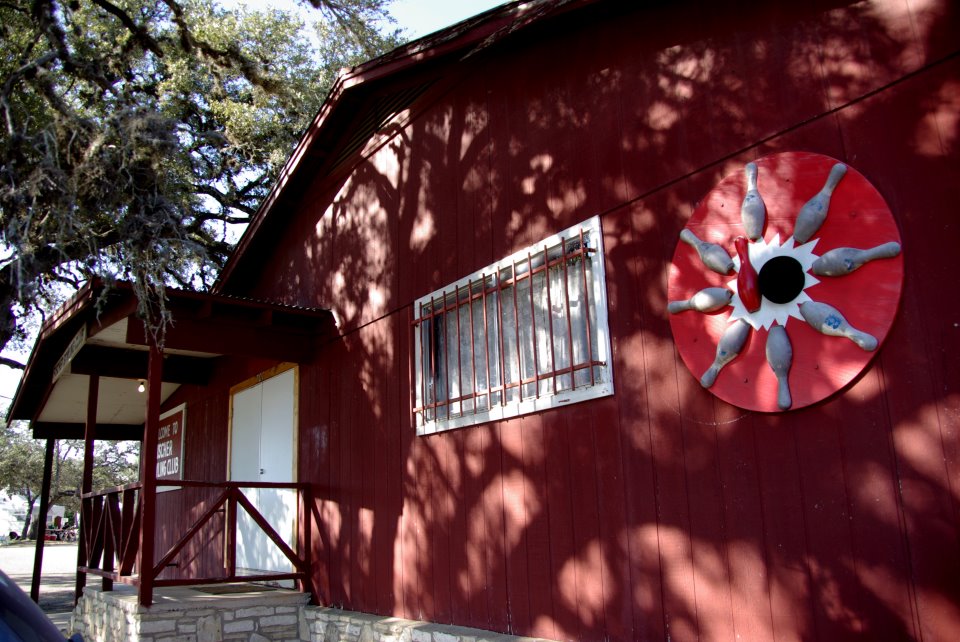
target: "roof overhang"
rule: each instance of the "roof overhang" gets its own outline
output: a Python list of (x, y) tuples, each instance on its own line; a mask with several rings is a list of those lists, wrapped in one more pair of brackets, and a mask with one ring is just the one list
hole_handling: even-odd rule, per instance
[[(140, 439), (145, 415), (146, 395), (138, 391), (138, 382), (146, 379), (151, 336), (138, 316), (138, 301), (130, 284), (119, 283), (108, 286), (95, 282), (85, 286), (43, 325), (8, 413), (8, 420), (30, 420), (35, 438), (82, 438), (86, 417), (87, 394), (91, 375), (99, 378), (96, 436), (103, 439)], [(170, 319), (162, 339), (163, 359), (161, 397), (165, 402), (181, 384), (204, 385), (209, 382), (218, 358), (227, 355), (300, 363), (312, 360), (318, 347), (337, 335), (334, 317), (329, 311), (295, 307), (218, 295), (167, 289), (165, 303)]]

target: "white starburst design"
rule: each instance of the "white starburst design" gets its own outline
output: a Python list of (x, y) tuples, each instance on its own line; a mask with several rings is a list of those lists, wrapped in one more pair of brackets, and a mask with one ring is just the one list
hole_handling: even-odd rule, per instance
[[(737, 288), (737, 278), (727, 284), (734, 293), (730, 305), (734, 308), (729, 318), (730, 323), (742, 318), (755, 330), (768, 329), (775, 323), (786, 327), (789, 316), (804, 321), (799, 309), (799, 305), (813, 299), (806, 293), (806, 289), (821, 282), (808, 272), (818, 257), (813, 251), (820, 238), (815, 239), (796, 247), (794, 237), (790, 236), (782, 245), (780, 241), (780, 236), (777, 232), (768, 243), (763, 238), (748, 244), (750, 261), (758, 274), (768, 260), (780, 256), (785, 256), (795, 259), (802, 267), (805, 279), (803, 289), (793, 300), (783, 304), (774, 303), (765, 297), (761, 297), (761, 306), (756, 312), (750, 313), (741, 301)], [(740, 269), (739, 256), (733, 255), (734, 268), (738, 273)]]

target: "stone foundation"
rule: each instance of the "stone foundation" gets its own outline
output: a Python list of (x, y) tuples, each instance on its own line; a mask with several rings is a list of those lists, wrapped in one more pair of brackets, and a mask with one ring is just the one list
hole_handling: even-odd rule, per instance
[[(156, 591), (154, 603), (149, 609), (139, 606), (134, 588), (117, 585), (113, 591), (104, 592), (93, 586), (87, 586), (71, 617), (72, 632), (82, 633), (86, 642), (197, 642), (258, 641), (270, 640), (300, 642), (302, 611), (309, 599), (309, 595), (292, 591), (251, 588), (247, 592), (212, 594), (204, 592), (204, 588), (166, 588)], [(217, 586), (208, 590), (221, 591)]]
[(254, 587), (245, 592), (210, 594), (202, 587), (165, 588), (156, 592), (154, 603), (149, 609), (139, 605), (133, 588), (117, 585), (114, 591), (105, 592), (88, 585), (71, 618), (71, 632), (81, 633), (87, 642), (446, 642), (548, 642), (538, 639), (518, 637), (474, 629), (379, 616), (308, 605), (308, 594)]

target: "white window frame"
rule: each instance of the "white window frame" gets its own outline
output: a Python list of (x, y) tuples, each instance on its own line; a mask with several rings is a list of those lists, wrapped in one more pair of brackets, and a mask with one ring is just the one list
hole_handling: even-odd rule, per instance
[[(412, 417), (418, 436), (509, 418), (614, 394), (601, 221), (597, 215), (414, 301), (412, 383)], [(454, 355), (451, 337), (455, 337), (456, 351)]]

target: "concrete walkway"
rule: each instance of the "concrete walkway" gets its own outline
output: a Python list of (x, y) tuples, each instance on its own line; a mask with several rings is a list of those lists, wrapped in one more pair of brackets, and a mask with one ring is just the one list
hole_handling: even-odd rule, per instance
[[(77, 543), (45, 542), (39, 604), (41, 608), (61, 630), (66, 634), (74, 604), (74, 597), (77, 557)], [(3, 543), (0, 547), (0, 568), (29, 596), (31, 585), (35, 552), (35, 541)]]

